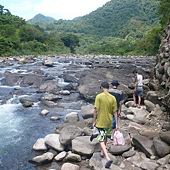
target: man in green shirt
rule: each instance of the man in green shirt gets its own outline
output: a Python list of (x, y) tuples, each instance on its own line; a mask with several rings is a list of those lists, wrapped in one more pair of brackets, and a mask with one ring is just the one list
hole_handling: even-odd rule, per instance
[[(99, 133), (99, 134), (97, 137), (98, 141), (99, 140), (101, 148), (101, 157), (105, 157), (106, 161), (105, 168), (109, 168), (111, 165), (113, 161), (109, 158), (106, 147), (107, 139), (107, 135), (109, 131), (111, 131), (112, 122), (113, 116), (113, 114), (115, 118), (117, 121), (117, 105), (116, 98), (108, 92), (109, 90), (109, 85), (107, 82), (103, 82), (100, 87), (102, 89), (102, 93), (98, 94), (95, 99), (94, 110), (94, 114), (93, 127), (95, 127), (98, 129)], [(117, 122), (116, 124), (116, 130), (118, 127)]]

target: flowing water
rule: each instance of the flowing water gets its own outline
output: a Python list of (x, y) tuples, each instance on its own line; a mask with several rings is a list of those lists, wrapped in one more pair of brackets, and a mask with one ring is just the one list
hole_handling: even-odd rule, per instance
[[(79, 94), (72, 94), (68, 97), (73, 99), (72, 101), (65, 104), (65, 102), (61, 103), (64, 107), (58, 108), (41, 108), (38, 100), (34, 103), (33, 107), (28, 108), (24, 108), (19, 101), (19, 96), (15, 95), (11, 95), (11, 93), (14, 89), (14, 88), (18, 87), (30, 96), (34, 96), (34, 99), (39, 97), (40, 94), (36, 94), (36, 89), (31, 88), (21, 87), (18, 85), (14, 87), (4, 86), (1, 85), (1, 81), (4, 77), (3, 74), (7, 70), (14, 73), (20, 73), (24, 74), (36, 68), (37, 63), (33, 63), (25, 65), (19, 65), (15, 62), (13, 65), (5, 67), (0, 68), (0, 72), (1, 76), (0, 81), (0, 139), (0, 170), (27, 170), (35, 169), (35, 166), (27, 161), (37, 154), (32, 151), (32, 147), (38, 138), (44, 138), (47, 134), (54, 133), (53, 130), (56, 125), (63, 122), (65, 115), (73, 111), (80, 113), (82, 102), (80, 101), (75, 101), (78, 95)], [(58, 78), (58, 75), (63, 72), (59, 70), (70, 63), (61, 63), (54, 61), (59, 71), (54, 70), (46, 68), (46, 70), (40, 66), (39, 68), (46, 72), (48, 74), (56, 76), (56, 80), (58, 86), (62, 86), (66, 84), (63, 80)], [(38, 113), (40, 113), (42, 109), (47, 109), (51, 112), (46, 116), (42, 116)], [(51, 121), (50, 118), (52, 116), (56, 116), (61, 119), (57, 121)], [(67, 96), (65, 96), (65, 100), (67, 100)]]

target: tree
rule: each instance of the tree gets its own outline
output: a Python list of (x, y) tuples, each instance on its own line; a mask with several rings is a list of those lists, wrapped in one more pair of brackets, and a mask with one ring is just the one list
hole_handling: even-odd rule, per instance
[(158, 13), (161, 25), (164, 27), (170, 20), (170, 0), (159, 0), (160, 3), (158, 7)]
[(4, 6), (0, 5), (0, 15), (7, 15), (11, 16), (11, 14), (9, 10), (8, 9), (4, 9)]
[(61, 37), (61, 39), (63, 42), (65, 46), (70, 48), (70, 52), (73, 53), (75, 53), (75, 47), (78, 46), (79, 46), (79, 39), (76, 35), (72, 34), (63, 34)]

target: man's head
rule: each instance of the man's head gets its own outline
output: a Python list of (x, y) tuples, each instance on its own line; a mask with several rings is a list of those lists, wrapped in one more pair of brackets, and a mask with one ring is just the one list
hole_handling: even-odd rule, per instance
[(139, 73), (138, 72), (135, 68), (135, 70), (133, 70), (134, 77), (135, 76)]
[(116, 87), (120, 85), (118, 81), (119, 80), (113, 80), (111, 84), (113, 85), (111, 86), (116, 86)]
[(109, 84), (106, 82), (102, 82), (100, 88), (109, 89)]

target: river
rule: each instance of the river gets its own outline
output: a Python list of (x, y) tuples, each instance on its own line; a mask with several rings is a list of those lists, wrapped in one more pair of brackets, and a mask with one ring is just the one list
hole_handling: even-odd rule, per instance
[[(1, 82), (5, 76), (5, 72), (17, 73), (24, 74), (28, 73), (36, 69), (43, 70), (46, 74), (50, 74), (56, 78), (56, 84), (61, 87), (67, 83), (61, 79), (57, 77), (63, 73), (67, 66), (71, 64), (69, 60), (63, 59), (63, 63), (59, 57), (57, 58), (53, 57), (49, 59), (54, 62), (54, 67), (51, 68), (45, 67), (42, 64), (43, 59), (39, 58), (35, 61), (24, 64), (19, 64), (14, 59), (11, 63), (13, 64), (5, 64), (2, 62), (0, 62), (0, 170), (36, 170), (36, 165), (29, 163), (29, 160), (35, 156), (36, 152), (32, 150), (32, 146), (34, 145), (38, 138), (44, 138), (47, 134), (54, 133), (53, 130), (55, 126), (59, 124), (64, 123), (64, 119), (65, 115), (71, 112), (77, 112), (82, 120), (81, 113), (81, 107), (85, 102), (80, 100), (77, 101), (78, 93), (73, 93), (68, 96), (64, 96), (59, 105), (64, 107), (47, 108), (41, 105), (39, 101), (40, 94), (36, 93), (36, 89), (28, 87), (20, 87), (20, 83), (16, 83), (16, 86), (2, 86)], [(13, 95), (12, 91), (17, 88), (18, 88), (25, 92), (26, 95), (32, 96), (36, 99), (33, 106), (25, 109), (19, 101), (19, 97), (25, 96), (23, 95)], [(41, 116), (40, 113), (42, 109), (47, 109), (51, 112), (46, 116)], [(56, 116), (60, 118), (59, 120), (55, 121), (50, 120), (50, 116)], [(81, 67), (77, 69), (89, 69), (86, 65), (80, 62)], [(119, 60), (115, 60), (118, 66), (120, 66)], [(126, 58), (123, 62), (126, 64)], [(76, 59), (73, 59), (72, 62), (76, 61)], [(136, 60), (132, 63), (136, 64)]]

